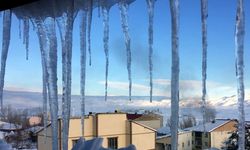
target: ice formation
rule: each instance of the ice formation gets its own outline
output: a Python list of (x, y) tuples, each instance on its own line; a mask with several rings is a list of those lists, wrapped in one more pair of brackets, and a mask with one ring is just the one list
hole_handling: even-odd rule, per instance
[(2, 49), (1, 60), (1, 64), (0, 81), (0, 98), (1, 108), (1, 112), (2, 114), (3, 106), (3, 96), (4, 80), (5, 74), (6, 62), (8, 54), (9, 47), (10, 41), (11, 23), (11, 18), (12, 14), (11, 10), (7, 10), (3, 12), (3, 32), (2, 37), (3, 35), (2, 42)]
[[(45, 132), (44, 131), (44, 136), (47, 137), (47, 132), (46, 128), (48, 120), (47, 115), (48, 110), (47, 106), (48, 96), (48, 77), (46, 57), (45, 47), (43, 47), (47, 44), (40, 44), (41, 61), (42, 67), (42, 73), (43, 89), (42, 94), (43, 92), (43, 120)], [(41, 21), (39, 20), (33, 19), (31, 20), (33, 24), (37, 29), (36, 31), (38, 36), (39, 42), (40, 43), (46, 43), (45, 38), (43, 26)]]
[(171, 83), (171, 149), (173, 150), (177, 150), (178, 148), (178, 132), (179, 112), (179, 0), (170, 0), (171, 23), (172, 33), (171, 38), (172, 36), (172, 64)]
[(129, 100), (131, 101), (132, 84), (131, 71), (131, 45), (130, 47), (131, 41), (129, 33), (128, 16), (128, 9), (129, 5), (125, 0), (121, 0), (118, 4), (119, 5), (121, 20), (122, 28), (124, 33), (125, 41), (127, 56), (127, 68), (128, 72), (129, 88)]
[(204, 130), (205, 132), (205, 127), (206, 119), (205, 121), (206, 111), (206, 84), (207, 72), (206, 74), (207, 68), (207, 22), (208, 12), (207, 8), (208, 2), (207, 0), (201, 0), (201, 10), (202, 28), (202, 106), (203, 120)]
[[(80, 0), (67, 0), (63, 1), (57, 0), (44, 0), (13, 9), (14, 13), (20, 21), (19, 26), (19, 36), (23, 35), (23, 40), (26, 50), (26, 59), (28, 59), (29, 51), (29, 27), (31, 21), (36, 30), (40, 45), (41, 60), (43, 77), (43, 106), (44, 124), (47, 125), (47, 102), (49, 102), (52, 128), (52, 150), (58, 150), (58, 98), (57, 75), (57, 50), (56, 23), (59, 29), (62, 47), (62, 81), (63, 85), (62, 94), (62, 116), (63, 126), (62, 130), (63, 140), (63, 149), (67, 150), (67, 141), (70, 112), (71, 98), (71, 70), (72, 48), (72, 33), (74, 19), (78, 13), (80, 17), (80, 62), (81, 110), (82, 134), (84, 135), (85, 96), (86, 66), (87, 50), (89, 53), (89, 64), (91, 64), (91, 33), (92, 11), (96, 6), (103, 16), (103, 39), (106, 64), (105, 79), (105, 100), (107, 100), (107, 95), (109, 64), (109, 11), (114, 4), (118, 4), (120, 12), (122, 30), (124, 35), (127, 59), (127, 66), (129, 85), (129, 99), (131, 100), (132, 83), (131, 72), (131, 41), (129, 33), (128, 16), (128, 5), (135, 0), (90, 0), (86, 1)], [(177, 150), (178, 138), (179, 102), (179, 0), (170, 0), (170, 5), (172, 32), (172, 63), (171, 86), (171, 133), (172, 137), (171, 144), (173, 150)], [(238, 0), (235, 40), (236, 48), (236, 71), (238, 83), (239, 132), (239, 149), (244, 149), (245, 132), (244, 123), (244, 84), (243, 80), (244, 72), (243, 54), (244, 50), (244, 32), (245, 34), (243, 0)], [(3, 35), (1, 61), (0, 84), (0, 96), (1, 110), (3, 106), (3, 92), (5, 71), (10, 39), (11, 19), (12, 11), (7, 10), (2, 13), (3, 23)], [(206, 85), (207, 31), (206, 23), (207, 15), (207, 0), (201, 0), (202, 26), (202, 41), (203, 45), (202, 68), (202, 87), (203, 117), (205, 113)], [(154, 8), (155, 0), (146, 0), (148, 8), (149, 22), (148, 30), (149, 60), (150, 88), (150, 101), (152, 101), (153, 87), (153, 62), (152, 58), (153, 52), (153, 26)], [(23, 29), (21, 29), (21, 23), (23, 23)]]
[(23, 44), (25, 44), (26, 52), (26, 60), (28, 60), (29, 52), (29, 27), (30, 29), (29, 24), (29, 18), (25, 17), (23, 20)]
[(238, 122), (239, 120), (238, 127), (238, 136), (239, 134), (238, 143), (238, 149), (241, 150), (245, 150), (245, 121), (244, 102), (244, 95), (245, 97), (244, 88), (244, 46), (245, 26), (244, 2), (244, 0), (238, 0), (237, 3), (237, 12), (236, 19), (235, 38), (235, 44), (236, 64), (236, 70), (237, 84), (238, 90), (237, 88), (238, 102), (238, 107), (239, 115)]
[(86, 71), (86, 33), (87, 19), (86, 12), (82, 12), (81, 14), (80, 33), (80, 39), (81, 37), (80, 44), (80, 55), (81, 75), (80, 74), (81, 89), (80, 94), (81, 92), (81, 117), (82, 131), (82, 135), (84, 135), (84, 125), (85, 107), (85, 89)]
[(88, 26), (87, 24), (88, 28), (87, 26), (88, 30), (87, 34), (88, 38), (88, 45), (89, 59), (89, 65), (91, 65), (92, 58), (91, 55), (91, 30), (92, 18), (93, 4), (93, 0), (88, 0), (87, 3), (88, 3), (87, 8), (87, 14), (88, 22), (87, 20), (88, 24), (87, 22)]
[(61, 17), (57, 17), (56, 20), (59, 28), (58, 28), (60, 33), (62, 49), (62, 84), (63, 88), (62, 95), (62, 141), (62, 146), (63, 150), (67, 150), (68, 146), (68, 132), (70, 115), (71, 101), (71, 71), (72, 51), (72, 34), (73, 30), (74, 14), (74, 1), (68, 1), (64, 2), (67, 3), (65, 12), (63, 13)]
[(108, 79), (109, 63), (109, 13), (110, 7), (107, 5), (103, 6), (102, 7), (102, 11), (103, 21), (104, 31), (103, 35), (104, 33), (103, 40), (104, 44), (104, 48), (106, 63), (105, 68), (106, 66), (105, 71), (105, 101), (107, 101), (107, 95)]
[(155, 0), (146, 0), (147, 2), (148, 11), (149, 17), (149, 22), (148, 33), (149, 39), (148, 37), (149, 49), (149, 67), (150, 83), (150, 102), (152, 102), (153, 88), (153, 62), (152, 58), (153, 54), (153, 24), (154, 14), (154, 10)]

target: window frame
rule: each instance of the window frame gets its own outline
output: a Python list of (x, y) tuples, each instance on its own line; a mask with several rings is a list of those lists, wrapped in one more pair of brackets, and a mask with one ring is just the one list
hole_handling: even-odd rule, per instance
[(109, 137), (108, 136), (107, 141), (108, 148), (113, 149), (118, 149), (118, 137)]

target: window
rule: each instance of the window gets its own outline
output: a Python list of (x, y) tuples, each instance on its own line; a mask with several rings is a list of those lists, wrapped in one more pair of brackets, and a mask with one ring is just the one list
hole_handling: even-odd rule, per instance
[(117, 149), (118, 147), (118, 138), (116, 137), (110, 137), (112, 138), (108, 138), (108, 148), (113, 149)]
[(208, 143), (206, 141), (205, 144), (206, 148), (208, 145)]
[(78, 141), (78, 139), (74, 139), (73, 141), (72, 139), (72, 145), (74, 146)]
[(184, 149), (184, 143), (183, 141), (182, 146)]
[(208, 133), (206, 131), (205, 136), (207, 139), (208, 137)]
[(188, 146), (190, 146), (190, 141), (188, 139)]

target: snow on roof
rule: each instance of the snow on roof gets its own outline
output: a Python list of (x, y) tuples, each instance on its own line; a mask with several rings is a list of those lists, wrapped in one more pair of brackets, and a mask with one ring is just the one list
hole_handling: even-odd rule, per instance
[[(215, 121), (209, 122), (205, 124), (205, 132), (210, 132), (223, 125), (233, 120), (227, 119), (216, 119)], [(192, 127), (184, 129), (186, 131), (191, 131), (204, 132), (204, 128), (203, 124), (199, 124), (199, 125)]]
[(0, 131), (1, 129), (4, 130), (14, 130), (19, 129), (22, 127), (19, 125), (14, 124), (1, 121), (0, 122)]
[(162, 127), (158, 129), (157, 128), (157, 133), (163, 134), (168, 135), (166, 134), (170, 134), (171, 130), (170, 131), (170, 127), (166, 126), (167, 127)]

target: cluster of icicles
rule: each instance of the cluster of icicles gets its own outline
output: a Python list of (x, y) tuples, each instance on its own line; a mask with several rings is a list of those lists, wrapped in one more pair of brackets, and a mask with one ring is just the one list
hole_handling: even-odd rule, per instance
[[(109, 11), (113, 5), (118, 4), (120, 12), (121, 24), (122, 30), (124, 34), (125, 44), (127, 55), (127, 67), (129, 83), (129, 100), (131, 100), (132, 79), (131, 76), (131, 41), (129, 33), (128, 16), (128, 10), (129, 4), (136, 0), (67, 0), (63, 1), (57, 0), (43, 0), (11, 10), (5, 10), (2, 15), (3, 21), (3, 32), (0, 79), (0, 95), (1, 111), (3, 107), (3, 95), (4, 79), (6, 63), (10, 41), (11, 21), (12, 12), (19, 18), (19, 35), (21, 38), (21, 23), (23, 23), (23, 42), (26, 46), (26, 59), (28, 59), (29, 45), (29, 33), (30, 23), (35, 28), (39, 40), (42, 65), (43, 95), (44, 126), (48, 123), (47, 114), (47, 101), (49, 102), (52, 128), (52, 150), (58, 150), (58, 127), (57, 123), (58, 115), (58, 99), (57, 76), (57, 47), (56, 26), (58, 26), (61, 41), (62, 53), (62, 119), (63, 123), (62, 134), (63, 138), (62, 143), (63, 150), (68, 150), (68, 132), (71, 103), (71, 72), (72, 50), (72, 35), (74, 20), (78, 14), (81, 18), (80, 27), (80, 44), (81, 92), (81, 109), (82, 135), (84, 135), (85, 96), (86, 63), (87, 50), (89, 55), (89, 65), (91, 65), (91, 31), (92, 13), (93, 9), (97, 7), (100, 15), (102, 13), (103, 23), (103, 39), (106, 64), (105, 79), (105, 102), (107, 99), (109, 56)], [(172, 32), (172, 66), (171, 89), (171, 133), (172, 137), (171, 144), (173, 150), (177, 150), (178, 140), (179, 97), (179, 0), (170, 0), (170, 5)], [(244, 70), (243, 56), (244, 46), (244, 9), (243, 0), (238, 0), (235, 40), (236, 48), (236, 70), (238, 82), (239, 120), (239, 145), (240, 149), (244, 149), (245, 132), (244, 129), (244, 84), (243, 80)], [(202, 40), (202, 97), (203, 121), (205, 124), (206, 86), (207, 50), (207, 14), (208, 16), (207, 6), (208, 0), (201, 0)], [(150, 93), (150, 101), (152, 101), (153, 89), (153, 63), (152, 59), (153, 53), (153, 24), (155, 0), (146, 0), (148, 9), (149, 23), (148, 29), (149, 59)]]

